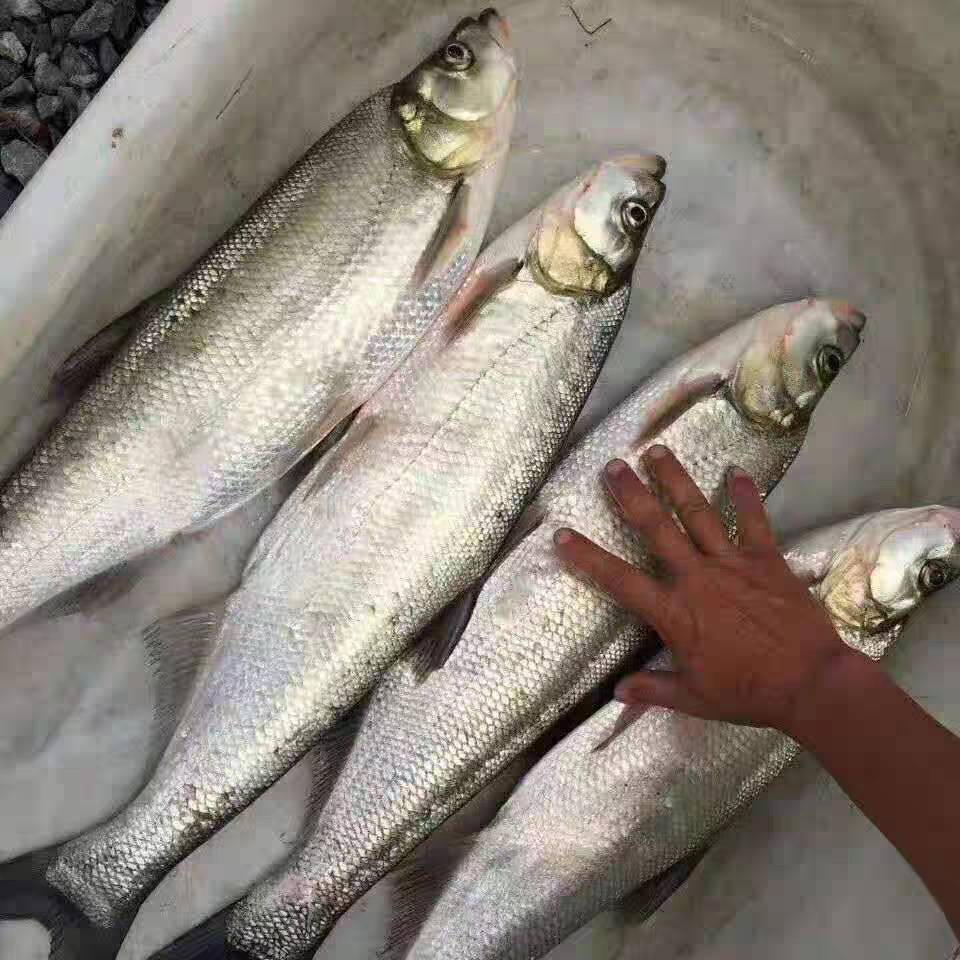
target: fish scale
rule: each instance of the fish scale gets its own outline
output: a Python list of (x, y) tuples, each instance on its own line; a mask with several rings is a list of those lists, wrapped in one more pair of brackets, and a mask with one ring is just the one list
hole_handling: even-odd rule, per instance
[[(531, 238), (541, 226), (537, 210), (486, 250), (455, 299), (385, 386), (366, 404), (338, 444), (310, 471), (260, 538), (239, 587), (227, 602), (215, 649), (180, 724), (149, 785), (117, 818), (60, 849), (46, 878), (99, 926), (114, 926), (138, 904), (163, 874), (276, 780), (370, 691), (382, 674), (444, 608), (483, 574), (515, 521), (546, 476), (597, 377), (626, 312), (631, 287), (626, 270), (604, 295), (556, 293), (530, 270)], [(662, 183), (646, 170), (663, 162), (644, 157), (636, 176), (651, 199), (651, 218), (662, 195)], [(643, 232), (630, 237), (630, 268), (642, 244)]]
[(0, 493), (0, 627), (57, 593), (131, 557), (161, 545), (177, 533), (209, 522), (281, 475), (320, 438), (332, 415), (344, 416), (374, 389), (412, 347), (462, 277), (480, 241), (485, 221), (473, 225), (447, 269), (422, 290), (411, 279), (446, 216), (459, 181), (433, 175), (409, 157), (391, 113), (391, 89), (368, 99), (318, 143), (181, 282), (142, 307), (133, 337)]
[[(455, 870), (405, 956), (406, 960), (536, 960), (601, 911), (610, 908), (700, 849), (785, 769), (801, 750), (793, 740), (776, 730), (705, 720), (660, 707), (648, 707), (612, 739), (624, 707), (611, 702), (576, 728), (531, 769), (489, 827), (478, 835)], [(931, 507), (878, 513), (814, 532), (796, 540), (784, 555), (797, 572), (813, 580), (811, 591), (821, 600), (845, 643), (877, 660), (901, 637), (905, 618), (933, 591), (918, 586), (918, 574), (927, 560), (943, 565), (945, 583), (960, 575), (960, 510)], [(837, 590), (860, 599), (858, 612), (864, 614), (868, 605), (882, 612), (869, 629), (853, 627), (841, 619), (829, 596)], [(874, 572), (882, 568), (898, 575), (897, 603), (885, 605)], [(672, 655), (663, 651), (647, 665), (651, 669), (671, 669)], [(661, 896), (651, 890), (644, 908), (655, 909)]]
[[(565, 457), (518, 525), (522, 532), (486, 578), (467, 626), (448, 659), (424, 677), (420, 651), (414, 650), (390, 669), (370, 699), (357, 737), (316, 823), (286, 865), (252, 891), (229, 917), (229, 943), (258, 960), (290, 960), (308, 955), (339, 915), (592, 689), (618, 671), (643, 648), (646, 635), (639, 623), (591, 586), (567, 572), (556, 555), (552, 540), (557, 529), (570, 525), (629, 562), (651, 570), (648, 551), (612, 509), (600, 477), (604, 463), (618, 455), (642, 472), (641, 455), (653, 442), (668, 444), (710, 501), (721, 502), (728, 470), (735, 465), (751, 474), (764, 495), (775, 486), (800, 449), (808, 427), (808, 417), (793, 416), (791, 429), (782, 429), (783, 410), (774, 406), (761, 423), (759, 407), (748, 418), (736, 403), (737, 390), (761, 386), (761, 395), (792, 404), (784, 383), (805, 395), (821, 340), (845, 344), (840, 363), (855, 349), (863, 318), (845, 306), (836, 311), (821, 301), (806, 301), (763, 312), (661, 371), (616, 409)], [(750, 363), (762, 354), (775, 363)], [(816, 399), (827, 386), (820, 383), (811, 395)]]

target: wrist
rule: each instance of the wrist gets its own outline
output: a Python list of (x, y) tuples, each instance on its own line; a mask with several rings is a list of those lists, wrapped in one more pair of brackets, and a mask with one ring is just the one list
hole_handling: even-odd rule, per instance
[(798, 692), (781, 730), (808, 750), (816, 753), (823, 742), (841, 732), (857, 714), (860, 705), (877, 685), (887, 683), (886, 678), (876, 663), (857, 651), (845, 646), (826, 657)]

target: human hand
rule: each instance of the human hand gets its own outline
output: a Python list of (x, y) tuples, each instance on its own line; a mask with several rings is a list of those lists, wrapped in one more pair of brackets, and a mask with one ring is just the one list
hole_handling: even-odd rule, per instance
[(730, 542), (718, 512), (712, 507), (671, 452), (655, 445), (644, 455), (648, 473), (674, 509), (683, 529), (624, 461), (613, 461), (603, 474), (608, 490), (624, 517), (666, 569), (664, 579), (654, 579), (571, 530), (558, 530), (555, 538), (558, 552), (565, 564), (655, 628), (674, 655), (675, 671), (642, 671), (622, 680), (615, 695), (622, 702), (660, 705), (705, 718), (780, 729), (789, 734), (801, 725), (802, 705), (816, 702), (817, 688), (847, 668), (874, 665), (843, 642), (803, 582), (791, 572), (778, 547), (753, 480), (739, 470), (731, 473), (728, 492), (737, 515), (738, 543)]

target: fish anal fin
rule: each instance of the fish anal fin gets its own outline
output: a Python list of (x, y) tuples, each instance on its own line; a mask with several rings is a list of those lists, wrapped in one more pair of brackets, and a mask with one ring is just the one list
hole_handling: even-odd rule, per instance
[(142, 634), (146, 664), (152, 675), (156, 690), (156, 703), (151, 742), (150, 768), (162, 752), (183, 712), (183, 708), (194, 687), (196, 679), (211, 652), (223, 617), (224, 605), (222, 602), (212, 606), (187, 609), (154, 622)]
[(486, 302), (519, 274), (523, 267), (523, 261), (512, 258), (494, 264), (474, 269), (451, 299), (440, 320), (448, 343), (453, 343), (469, 331)]
[(335, 401), (328, 414), (315, 429), (310, 432), (298, 450), (276, 463), (271, 463), (270, 470), (251, 480), (251, 489), (247, 494), (193, 525), (180, 532), (182, 536), (189, 536), (207, 530), (238, 509), (245, 506), (277, 484), (285, 488), (287, 479), (300, 477), (299, 467), (305, 459), (313, 459), (317, 454), (318, 447), (328, 451), (350, 426), (362, 406), (351, 394), (345, 394)]
[(423, 632), (411, 655), (411, 666), (414, 673), (423, 681), (431, 672), (442, 668), (456, 647), (469, 622), (485, 582), (515, 546), (544, 522), (545, 512), (534, 503), (521, 516), (510, 532), (482, 578), (470, 586), (445, 608)]
[(147, 300), (146, 304), (136, 307), (107, 325), (83, 344), (66, 359), (53, 376), (53, 384), (58, 393), (74, 396), (86, 387), (94, 378), (106, 363), (117, 351), (121, 345), (145, 317), (145, 307), (151, 303)]
[(675, 893), (684, 885), (706, 854), (708, 848), (704, 848), (684, 858), (656, 877), (648, 881), (620, 901), (618, 911), (622, 914), (628, 915), (632, 924), (640, 925), (645, 922)]
[(387, 878), (392, 906), (387, 934), (384, 945), (376, 954), (378, 960), (402, 960), (434, 906), (444, 887), (459, 863), (469, 852), (476, 841), (475, 835), (447, 839), (443, 845), (424, 843), (406, 858)]
[(99, 608), (109, 606), (130, 590), (142, 575), (143, 559), (121, 564), (68, 589), (45, 603), (25, 619), (57, 619), (82, 613), (91, 614)]
[(719, 375), (710, 375), (682, 382), (667, 393), (660, 402), (653, 406), (641, 424), (637, 437), (633, 445), (640, 452), (697, 402), (716, 393), (726, 381)]
[(320, 740), (307, 755), (311, 774), (311, 785), (301, 835), (308, 836), (312, 834), (332, 789), (350, 752), (366, 711), (366, 700), (350, 712), (346, 717), (324, 734)]
[(468, 624), (484, 581), (480, 581), (463, 592), (442, 611), (425, 629), (412, 653), (412, 667), (414, 674), (422, 680), (433, 671), (440, 669), (446, 663), (460, 639)]
[(320, 461), (306, 480), (305, 496), (309, 497), (319, 491), (342, 466), (352, 452), (359, 448), (370, 436), (380, 428), (382, 421), (377, 415), (364, 415), (357, 414), (340, 440)]

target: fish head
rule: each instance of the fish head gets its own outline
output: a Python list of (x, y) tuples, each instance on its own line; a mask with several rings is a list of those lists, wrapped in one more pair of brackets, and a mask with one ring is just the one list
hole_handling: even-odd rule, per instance
[(733, 395), (738, 408), (753, 423), (771, 431), (782, 433), (805, 427), (816, 405), (858, 347), (866, 320), (865, 315), (844, 302), (810, 298), (776, 306), (758, 315), (754, 324), (751, 340), (739, 358), (733, 380)]
[(403, 131), (406, 144), (416, 159), (440, 176), (464, 176), (478, 167), (499, 160), (507, 150), (515, 116), (517, 66), (506, 22), (496, 11), (488, 9), (475, 18), (466, 18), (458, 24), (445, 43), (394, 88), (393, 109)]
[(827, 556), (820, 576), (812, 589), (848, 642), (872, 656), (880, 657), (899, 635), (903, 622), (926, 598), (960, 577), (960, 510), (938, 506), (884, 511), (866, 517), (861, 523), (847, 530), (831, 555)]
[(608, 296), (628, 282), (652, 221), (665, 196), (662, 179), (667, 162), (656, 154), (617, 157), (602, 163), (583, 174), (544, 205), (528, 254), (528, 263), (535, 278), (550, 290), (575, 296)]

